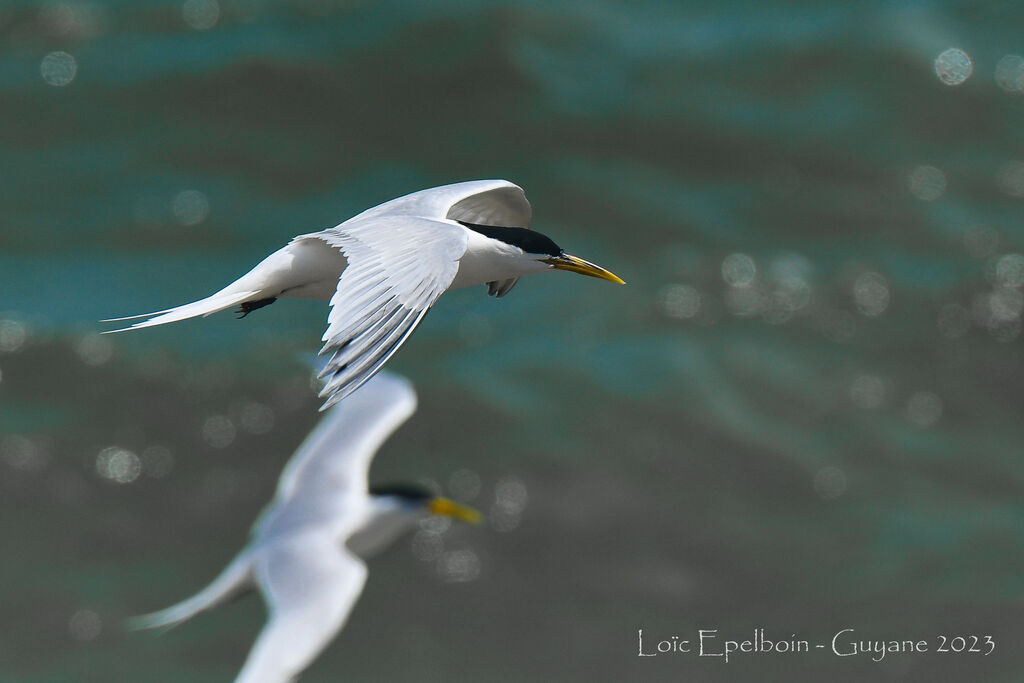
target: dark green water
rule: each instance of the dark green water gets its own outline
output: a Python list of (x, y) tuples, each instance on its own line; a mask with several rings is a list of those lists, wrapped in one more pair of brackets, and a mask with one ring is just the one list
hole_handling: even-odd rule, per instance
[[(226, 681), (236, 672), (264, 616), (254, 596), (161, 636), (125, 633), (122, 618), (168, 605), (201, 587), (237, 552), (287, 458), (317, 418), (302, 354), (317, 349), (327, 308), (318, 302), (285, 301), (238, 321), (228, 314), (115, 337), (98, 337), (100, 318), (165, 308), (212, 293), (298, 233), (315, 231), (396, 195), (457, 180), (502, 176), (523, 185), (535, 208), (535, 228), (629, 281), (625, 288), (562, 273), (528, 278), (500, 302), (475, 289), (447, 295), (390, 365), (417, 384), (421, 409), (376, 460), (374, 479), (427, 479), (482, 508), (489, 525), (413, 535), (373, 562), (369, 584), (345, 631), (302, 680), (396, 681), (796, 680), (1018, 681), (1024, 673), (1022, 456), (1024, 255), (1024, 10), (1004, 2), (365, 2), (9, 2), (0, 9), (0, 514), (0, 679), (15, 681)], [(764, 628), (768, 640), (808, 640), (807, 653), (638, 657), (638, 628), (648, 644), (719, 628), (708, 654)], [(926, 641), (929, 652), (837, 657), (830, 649), (832, 634), (852, 627), (841, 640)], [(992, 636), (993, 654), (936, 652), (945, 636)]]

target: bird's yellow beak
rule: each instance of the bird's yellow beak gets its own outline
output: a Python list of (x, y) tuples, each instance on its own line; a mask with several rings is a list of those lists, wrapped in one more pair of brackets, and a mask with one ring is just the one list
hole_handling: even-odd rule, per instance
[(429, 511), (433, 514), (453, 517), (472, 524), (479, 524), (482, 517), (478, 511), (472, 508), (443, 497), (439, 497), (431, 500), (428, 506)]
[(626, 284), (623, 280), (609, 271), (595, 264), (574, 256), (564, 253), (560, 255), (541, 260), (557, 269), (565, 270), (606, 280), (620, 284)]

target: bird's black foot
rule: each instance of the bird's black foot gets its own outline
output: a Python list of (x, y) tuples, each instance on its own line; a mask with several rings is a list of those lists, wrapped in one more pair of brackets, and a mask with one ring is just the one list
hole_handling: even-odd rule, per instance
[(264, 299), (242, 302), (236, 312), (239, 313), (238, 319), (244, 318), (253, 311), (271, 304), (276, 301), (276, 297), (270, 297)]

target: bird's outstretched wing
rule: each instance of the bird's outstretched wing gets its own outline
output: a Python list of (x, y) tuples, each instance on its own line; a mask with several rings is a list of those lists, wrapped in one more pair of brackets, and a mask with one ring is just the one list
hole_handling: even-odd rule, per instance
[(452, 203), (445, 210), (445, 216), (453, 220), (486, 225), (528, 228), (532, 215), (532, 208), (522, 188), (508, 181), (502, 180), (483, 180), (458, 183), (439, 188), (437, 199), (447, 199)]
[(284, 683), (294, 680), (332, 640), (344, 624), (364, 586), (367, 570), (363, 562), (346, 550), (338, 540), (324, 534), (310, 534), (297, 537), (263, 552), (255, 563), (257, 579), (267, 601), (268, 619), (237, 678), (235, 683)]
[(532, 215), (532, 208), (522, 188), (506, 180), (493, 179), (460, 182), (410, 193), (366, 210), (350, 220), (357, 221), (388, 215), (403, 215), (452, 220), (484, 225), (528, 228)]
[(328, 398), (320, 410), (325, 410), (354, 391), (378, 371), (406, 340), (436, 300), (452, 284), (467, 244), (465, 231), (453, 222), (405, 215), (374, 216), (358, 217), (336, 227), (306, 236), (321, 239), (343, 252), (348, 262), (330, 303), (331, 309), (320, 355), (331, 355), (320, 377), (326, 381), (319, 396)]
[[(277, 531), (295, 521), (310, 522), (316, 518), (335, 514), (357, 496), (366, 496), (368, 471), (373, 457), (386, 439), (413, 414), (416, 408), (416, 393), (407, 379), (387, 372), (380, 372), (344, 402), (328, 411), (291, 457), (281, 474), (275, 497), (252, 528), (254, 538), (271, 532), (271, 526)], [(306, 508), (299, 515), (296, 507)]]

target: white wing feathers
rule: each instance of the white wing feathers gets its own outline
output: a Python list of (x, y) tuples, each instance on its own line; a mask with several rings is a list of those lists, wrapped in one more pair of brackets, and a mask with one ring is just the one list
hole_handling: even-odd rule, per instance
[[(429, 309), (454, 281), (467, 244), (465, 231), (451, 221), (528, 228), (533, 211), (521, 188), (505, 180), (484, 180), (452, 184), (409, 194), (368, 210), (334, 228), (310, 235), (342, 250), (349, 264), (341, 277), (333, 299), (321, 355), (332, 354), (319, 378), (326, 380), (320, 396), (327, 398), (322, 411), (350, 394), (385, 364), (414, 330)], [(517, 281), (513, 279), (495, 284), (494, 293), (502, 297)]]
[[(338, 514), (352, 497), (366, 497), (366, 483), (372, 458), (386, 439), (413, 414), (416, 408), (416, 395), (410, 383), (402, 377), (388, 373), (380, 373), (342, 404), (329, 411), (296, 451), (283, 470), (274, 499), (253, 526), (253, 536), (257, 539), (301, 520), (306, 524), (316, 524), (317, 517)], [(294, 514), (293, 508), (303, 508), (306, 514)]]
[(451, 220), (496, 226), (528, 228), (532, 214), (532, 209), (522, 188), (506, 180), (478, 180), (458, 183), (422, 190), (389, 201), (358, 214), (351, 221), (374, 219), (386, 215), (402, 215)]
[(326, 382), (319, 396), (328, 398), (321, 411), (335, 404), (363, 384), (397, 351), (436, 301), (449, 288), (457, 273), (461, 256), (465, 253), (467, 241), (464, 230), (454, 223), (413, 216), (376, 216), (369, 220), (356, 219), (313, 235), (342, 250), (349, 264), (339, 279), (336, 293), (333, 297), (321, 355), (332, 354), (320, 376)]
[(479, 189), (453, 204), (447, 212), (447, 217), (453, 220), (492, 226), (528, 228), (532, 215), (532, 208), (521, 188), (506, 181), (475, 181), (454, 186), (483, 186), (490, 189)]
[(267, 601), (268, 619), (237, 678), (235, 683), (286, 683), (295, 679), (334, 637), (344, 624), (363, 588), (367, 573), (364, 563), (346, 550), (338, 548), (336, 539), (324, 534), (296, 536), (294, 543), (278, 545), (260, 555), (255, 564), (257, 578)]

